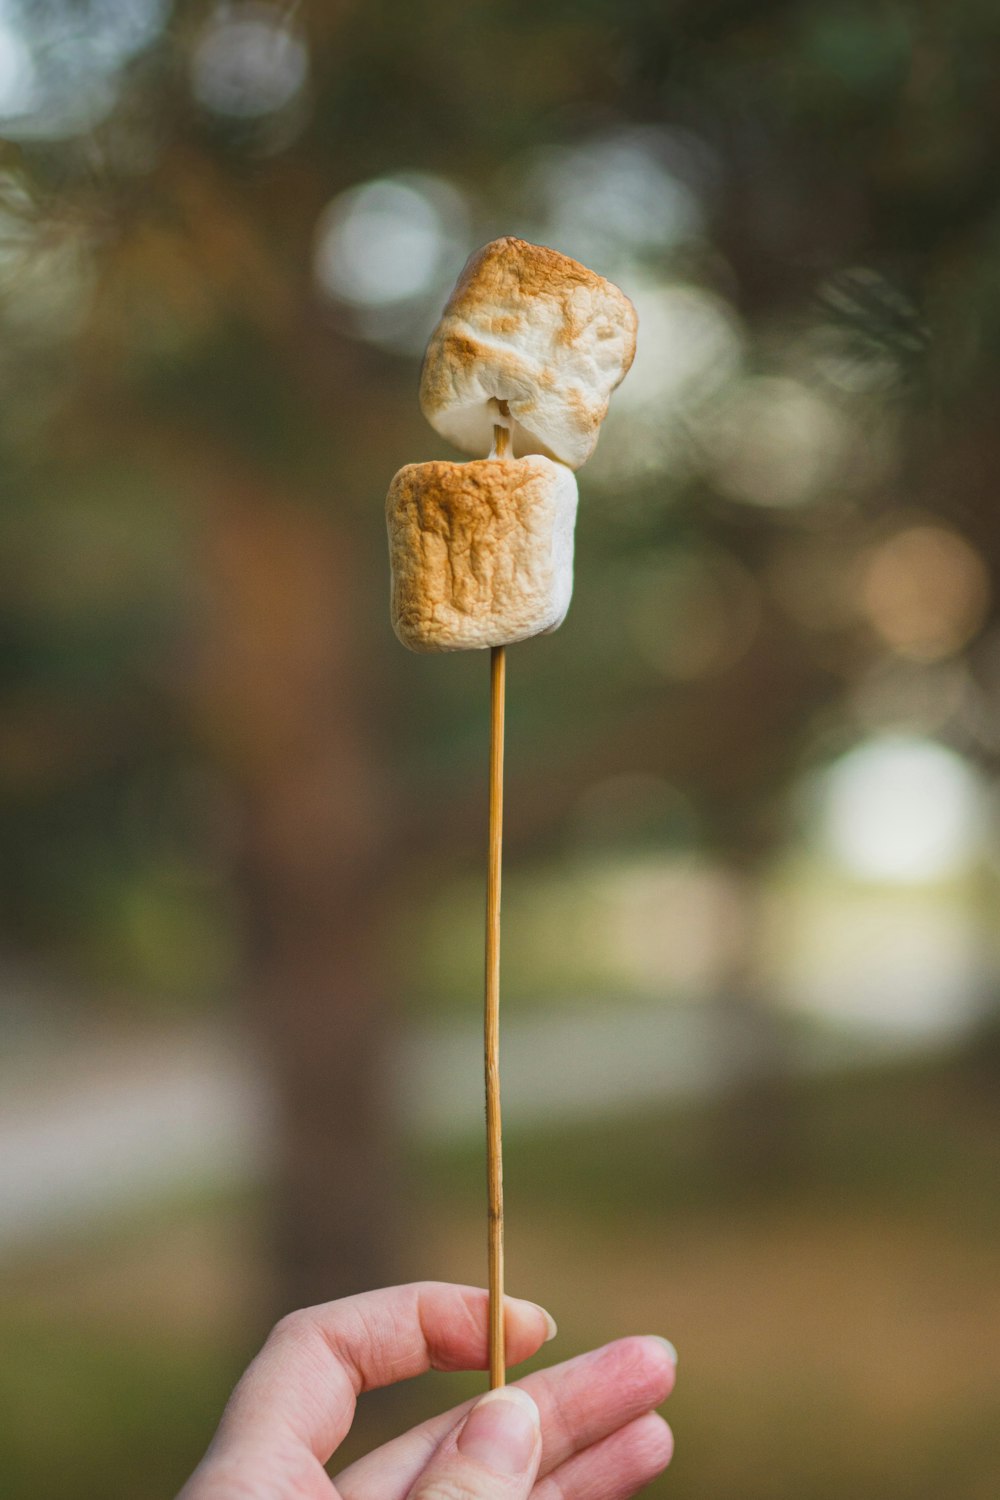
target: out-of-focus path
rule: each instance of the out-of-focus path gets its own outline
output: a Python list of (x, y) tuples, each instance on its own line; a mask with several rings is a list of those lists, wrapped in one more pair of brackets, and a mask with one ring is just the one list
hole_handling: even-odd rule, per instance
[(195, 1187), (218, 1180), (242, 1182), (262, 1169), (269, 1137), (266, 1092), (250, 1059), (215, 1033), (201, 1031), (183, 1035), (115, 1040), (96, 1038), (48, 1053), (34, 1048), (15, 1073), (9, 1055), (0, 1076), (0, 1249), (49, 1232), (58, 1233), (118, 1209), (152, 1200), (189, 1182)]
[[(182, 1030), (100, 1035), (80, 1033), (55, 1045), (13, 1045), (0, 1066), (0, 1251), (182, 1189), (250, 1183), (266, 1173), (273, 1118), (265, 1074), (246, 1045), (221, 1027), (189, 1026)], [(725, 1082), (720, 1059), (733, 1059), (732, 1037), (721, 1047), (717, 1016), (707, 1008), (628, 1003), (611, 1007), (552, 1008), (509, 1018), (503, 1030), (504, 1125), (509, 1132), (548, 1121), (611, 1116), (646, 1106), (714, 1094)], [(482, 1129), (481, 1038), (478, 1022), (449, 1019), (410, 1028), (400, 1036), (395, 1062), (402, 1125), (426, 1140), (472, 1137)], [(812, 1072), (867, 1064), (905, 1049), (900, 1040), (878, 1042), (817, 1034), (798, 1037), (788, 1059), (795, 1071)]]

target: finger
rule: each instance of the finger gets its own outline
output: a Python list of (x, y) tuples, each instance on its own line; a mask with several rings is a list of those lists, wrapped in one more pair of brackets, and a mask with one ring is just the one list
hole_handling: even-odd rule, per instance
[(505, 1387), (484, 1395), (440, 1445), (411, 1490), (409, 1500), (494, 1500), (527, 1500), (533, 1486), (541, 1453), (540, 1413), (533, 1400), (519, 1387)]
[[(540, 1473), (547, 1475), (575, 1453), (594, 1444), (665, 1400), (673, 1388), (676, 1366), (671, 1347), (656, 1337), (629, 1337), (528, 1376), (516, 1384), (532, 1396), (540, 1410), (543, 1444)], [(337, 1488), (344, 1500), (402, 1500), (436, 1448), (474, 1404), (470, 1402), (434, 1418), (359, 1460), (336, 1477)]]
[[(402, 1380), (432, 1368), (447, 1370), (485, 1368), (488, 1361), (488, 1294), (482, 1289), (426, 1282), (371, 1292), (295, 1312), (281, 1320), (237, 1386), (224, 1415), (214, 1447), (226, 1449), (251, 1441), (256, 1449), (263, 1442), (293, 1437), (324, 1464), (350, 1428), (358, 1393)], [(507, 1342), (512, 1363), (528, 1358), (555, 1330), (545, 1310), (521, 1299), (505, 1300)]]
[(272, 1500), (276, 1497), (293, 1497), (297, 1500), (338, 1500), (332, 1484), (319, 1460), (299, 1443), (286, 1435), (284, 1441), (265, 1440), (255, 1446), (252, 1442), (223, 1450), (213, 1445), (178, 1496), (177, 1500), (239, 1500)]
[(648, 1412), (607, 1437), (571, 1457), (538, 1482), (531, 1494), (531, 1500), (599, 1500), (627, 1500), (650, 1482), (668, 1466), (673, 1452), (673, 1438), (667, 1423), (656, 1412)]

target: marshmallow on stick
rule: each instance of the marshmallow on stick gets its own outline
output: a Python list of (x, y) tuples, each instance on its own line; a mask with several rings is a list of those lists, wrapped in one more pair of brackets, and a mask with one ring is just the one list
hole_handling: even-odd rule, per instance
[(486, 245), (469, 258), (427, 348), (419, 394), (425, 416), (436, 430), (464, 451), (481, 454), (489, 449), (495, 398), (506, 402), (513, 420), (512, 445), (517, 454), (540, 452), (578, 469), (593, 452), (611, 395), (630, 368), (635, 352), (637, 321), (633, 304), (616, 286), (566, 255), (508, 236)]
[(517, 459), (486, 459), (465, 463), (441, 461), (407, 465), (393, 478), (386, 505), (392, 567), (391, 623), (402, 643), (414, 651), (449, 651), (501, 646), (556, 629), (568, 611), (573, 585), (573, 547), (578, 488), (571, 470), (540, 455)]
[(492, 242), (469, 259), (427, 349), (420, 391), (422, 407), (432, 426), (463, 449), (490, 456), (464, 463), (441, 461), (407, 465), (394, 476), (385, 505), (392, 574), (391, 614), (393, 627), (404, 645), (420, 653), (490, 648), (489, 852), (487, 882), (484, 1054), (486, 1079), (490, 1386), (505, 1383), (502, 1154), (499, 1073), (499, 945), (506, 645), (556, 629), (566, 615), (572, 591), (573, 541), (578, 492), (572, 471), (592, 453), (611, 393), (628, 371), (635, 351), (636, 318), (633, 306), (618, 288), (576, 262), (552, 250), (509, 237)]

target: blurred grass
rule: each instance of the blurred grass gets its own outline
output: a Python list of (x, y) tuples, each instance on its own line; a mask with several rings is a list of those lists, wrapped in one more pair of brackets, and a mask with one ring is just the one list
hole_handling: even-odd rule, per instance
[[(985, 1500), (1000, 1493), (996, 1393), (1000, 1386), (1000, 1204), (994, 1191), (1000, 1165), (997, 1072), (979, 1058), (798, 1086), (779, 1102), (789, 1149), (765, 1180), (748, 1178), (735, 1153), (723, 1154), (735, 1124), (722, 1110), (704, 1108), (509, 1138), (507, 1158), (510, 1289), (547, 1303), (561, 1324), (555, 1358), (625, 1332), (665, 1332), (681, 1350), (680, 1381), (669, 1413), (678, 1440), (675, 1464), (653, 1491), (698, 1500), (766, 1496), (771, 1500), (831, 1500), (845, 1493), (887, 1500)], [(100, 1235), (9, 1266), (0, 1303), (0, 1471), (7, 1500), (59, 1493), (62, 1500), (145, 1500), (173, 1494), (202, 1450), (232, 1381), (264, 1331), (260, 1216), (253, 1202), (189, 1200), (139, 1216)], [(479, 1151), (465, 1148), (416, 1154), (408, 1165), (414, 1229), (403, 1254), (405, 1275), (482, 1280), (483, 1242)], [(349, 1452), (354, 1455), (407, 1423), (481, 1388), (481, 1377), (433, 1376), (364, 1406)]]
[[(590, 851), (586, 858), (576, 848), (569, 859), (528, 862), (512, 857), (505, 873), (505, 1013), (536, 1012), (542, 995), (546, 1007), (569, 1000), (575, 1008), (616, 995), (659, 1006), (667, 998), (684, 1001), (714, 992), (726, 909), (720, 901), (721, 866), (693, 853)], [(909, 981), (902, 956), (909, 936), (935, 932), (943, 969), (941, 1006), (966, 1002), (963, 979), (947, 941), (977, 948), (984, 972), (992, 972), (1000, 953), (994, 922), (974, 920), (977, 910), (992, 914), (997, 900), (996, 873), (987, 867), (916, 885), (897, 885), (851, 877), (820, 852), (798, 847), (773, 863), (762, 880), (761, 963), (776, 993), (801, 999), (815, 995), (817, 971), (851, 982), (858, 968), (853, 954), (865, 934), (879, 930), (900, 990)], [(405, 998), (414, 1016), (469, 1014), (469, 977), (481, 964), (483, 884), (478, 862), (468, 873), (407, 893), (404, 913), (391, 937), (394, 952), (405, 955)]]
[(140, 1500), (173, 1495), (206, 1444), (214, 1414), (221, 1410), (241, 1359), (251, 1353), (255, 1333), (239, 1331), (259, 1293), (256, 1214), (243, 1203), (186, 1197), (131, 1216), (102, 1232), (19, 1258), (5, 1266), (0, 1307), (0, 1473), (4, 1497), (115, 1495)]

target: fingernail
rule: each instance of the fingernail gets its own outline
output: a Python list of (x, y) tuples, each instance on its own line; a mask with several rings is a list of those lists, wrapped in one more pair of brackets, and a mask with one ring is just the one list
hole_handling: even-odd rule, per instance
[(537, 1304), (533, 1304), (542, 1315), (545, 1320), (547, 1332), (544, 1342), (550, 1342), (557, 1336), (558, 1330), (557, 1324), (551, 1314), (544, 1308)]
[(650, 1335), (665, 1348), (671, 1361), (676, 1368), (678, 1361), (678, 1356), (677, 1351), (673, 1343), (669, 1340), (661, 1336)]
[(545, 1319), (546, 1331), (544, 1342), (548, 1342), (555, 1338), (558, 1332), (557, 1324), (549, 1312), (539, 1304), (522, 1299), (507, 1298), (508, 1301), (521, 1301), (521, 1305), (534, 1308)]
[(518, 1387), (503, 1387), (486, 1394), (471, 1411), (457, 1439), (457, 1448), (465, 1456), (483, 1464), (497, 1473), (511, 1476), (525, 1474), (530, 1468), (540, 1436), (540, 1420), (537, 1406), (529, 1395)]

